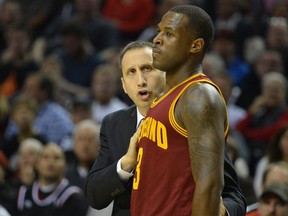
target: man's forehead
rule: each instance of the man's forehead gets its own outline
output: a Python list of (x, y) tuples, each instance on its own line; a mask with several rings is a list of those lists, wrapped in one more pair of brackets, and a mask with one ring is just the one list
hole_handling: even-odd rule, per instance
[[(146, 48), (141, 48), (132, 50), (128, 52), (124, 55), (122, 63), (127, 63), (128, 60), (130, 65), (133, 64), (137, 65), (139, 64), (143, 64), (143, 62), (147, 61), (151, 61), (152, 59), (152, 48), (148, 47), (144, 47)], [(124, 65), (123, 65), (124, 67), (126, 66)]]
[(183, 14), (173, 12), (169, 11), (163, 17), (161, 21), (158, 25), (159, 28), (164, 28), (168, 29), (175, 30), (184, 25), (184, 23), (186, 23), (188, 18)]

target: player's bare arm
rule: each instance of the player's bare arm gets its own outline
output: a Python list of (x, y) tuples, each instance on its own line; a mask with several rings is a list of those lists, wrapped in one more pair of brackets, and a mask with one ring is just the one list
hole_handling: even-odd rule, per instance
[(193, 177), (196, 183), (195, 192), (193, 200), (193, 216), (200, 215), (207, 215), (214, 216), (219, 215), (219, 207), (222, 188), (224, 184), (223, 176), (224, 156), (224, 147), (225, 143), (224, 132), (226, 117), (226, 113), (224, 103), (216, 88), (206, 83), (197, 83), (199, 84), (194, 84), (187, 89), (176, 105), (175, 112), (177, 121), (186, 129), (188, 134), (189, 152)]

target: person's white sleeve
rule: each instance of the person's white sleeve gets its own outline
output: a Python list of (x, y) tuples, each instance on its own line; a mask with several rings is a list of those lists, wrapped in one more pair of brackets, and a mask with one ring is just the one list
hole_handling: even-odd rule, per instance
[(226, 208), (226, 210), (227, 216), (230, 216), (230, 214)]
[(131, 172), (127, 172), (123, 170), (122, 171), (121, 164), (121, 158), (117, 163), (117, 172), (121, 180), (126, 181), (128, 181), (133, 175), (133, 173)]

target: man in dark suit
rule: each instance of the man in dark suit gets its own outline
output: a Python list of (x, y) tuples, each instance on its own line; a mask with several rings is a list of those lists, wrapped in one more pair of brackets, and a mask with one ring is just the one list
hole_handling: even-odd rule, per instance
[[(132, 182), (132, 175), (133, 167), (131, 161), (126, 160), (125, 154), (130, 154), (129, 147), (130, 139), (133, 135), (140, 121), (146, 114), (152, 101), (164, 90), (165, 82), (165, 73), (152, 67), (152, 44), (145, 42), (136, 42), (129, 43), (123, 50), (120, 55), (120, 65), (122, 72), (122, 82), (124, 90), (137, 106), (134, 105), (126, 109), (115, 112), (105, 117), (102, 123), (100, 135), (101, 145), (100, 153), (95, 162), (86, 180), (85, 191), (86, 197), (93, 208), (99, 209), (106, 208), (114, 199), (113, 216), (130, 216), (130, 201)], [(224, 174), (225, 184), (222, 195), (224, 206), (222, 205), (223, 210), (221, 215), (228, 215), (228, 211), (230, 216), (239, 215), (246, 209), (246, 203), (241, 191), (235, 171), (229, 158), (227, 152), (225, 152)]]

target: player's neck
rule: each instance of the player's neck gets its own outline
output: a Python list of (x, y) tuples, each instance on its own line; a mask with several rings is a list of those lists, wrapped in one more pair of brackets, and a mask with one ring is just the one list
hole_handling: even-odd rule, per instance
[(198, 73), (202, 73), (202, 68), (200, 65), (192, 70), (182, 71), (177, 72), (173, 74), (166, 73), (166, 87), (165, 92), (166, 92), (175, 86), (192, 76)]

